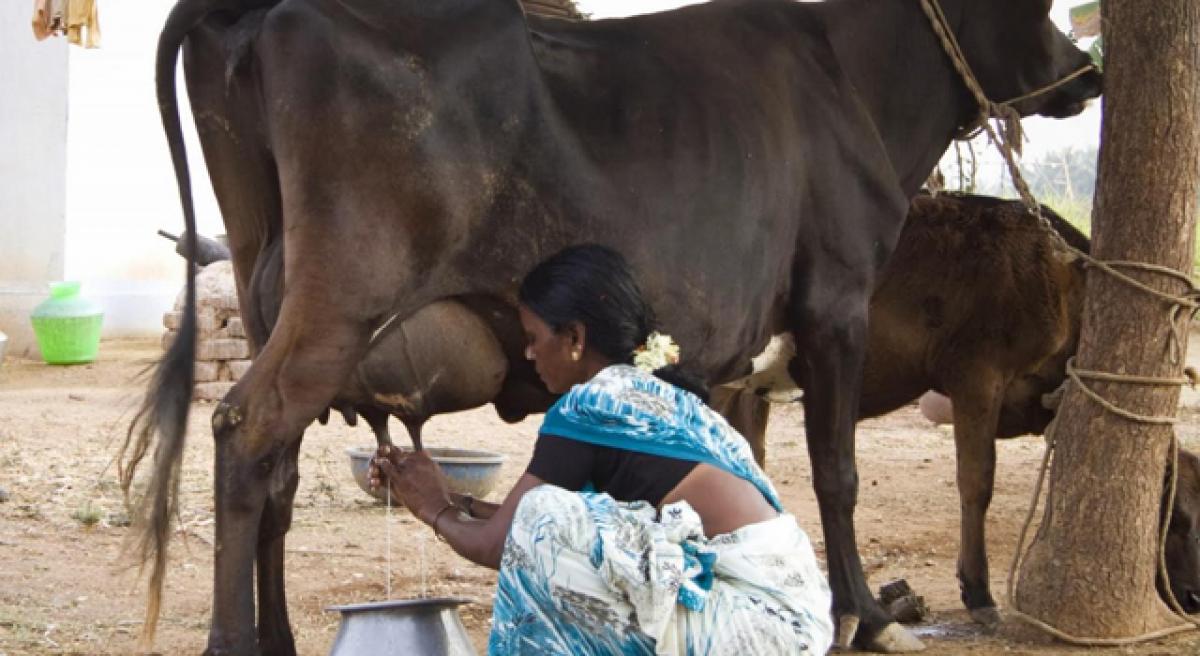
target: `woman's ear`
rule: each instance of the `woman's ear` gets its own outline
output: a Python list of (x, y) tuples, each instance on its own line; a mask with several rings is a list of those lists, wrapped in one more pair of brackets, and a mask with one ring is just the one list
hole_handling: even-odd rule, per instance
[(567, 326), (568, 336), (570, 340), (570, 346), (573, 353), (581, 353), (586, 347), (587, 328), (582, 322), (574, 321)]

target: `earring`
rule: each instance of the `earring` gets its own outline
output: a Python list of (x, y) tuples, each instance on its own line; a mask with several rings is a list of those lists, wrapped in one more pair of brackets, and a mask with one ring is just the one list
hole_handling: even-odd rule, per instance
[(574, 361), (579, 361), (581, 357), (581, 352), (577, 350), (573, 350), (571, 354), (571, 359)]

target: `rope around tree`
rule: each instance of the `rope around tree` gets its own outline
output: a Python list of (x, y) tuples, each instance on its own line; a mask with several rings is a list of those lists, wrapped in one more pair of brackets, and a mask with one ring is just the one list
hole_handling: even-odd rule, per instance
[[(1102, 261), (1069, 245), (1045, 217), (1016, 164), (1014, 153), (1019, 156), (1023, 137), (1019, 115), (1013, 104), (1043, 94), (1071, 81), (1094, 67), (1090, 64), (1042, 88), (1000, 103), (989, 100), (971, 70), (937, 0), (921, 0), (921, 5), (952, 63), (981, 109), (976, 122), (962, 130), (956, 138), (966, 138), (984, 131), (1003, 156), (1012, 181), (1028, 211), (1037, 218), (1040, 227), (1060, 249), (1084, 261), (1086, 268), (1101, 271), (1127, 285), (1163, 301), (1170, 330), (1166, 356), (1171, 365), (1178, 366), (1182, 357), (1182, 334), (1200, 308), (1200, 292), (1187, 275), (1170, 268), (1146, 263), (1123, 261)], [(1200, 620), (1191, 618), (1184, 612), (1169, 586), (1165, 586), (1170, 609), (1186, 623), (1128, 638), (1103, 638), (1074, 636), (1020, 611), (1014, 594), (1026, 536), (1040, 500), (1046, 474), (1054, 447), (1058, 416), (1057, 412), (1045, 431), (1046, 446), (1029, 510), (1019, 536), (1007, 583), (1007, 600), (1010, 612), (1019, 619), (1065, 642), (1085, 646), (1121, 646), (1145, 641), (1200, 627)], [(1133, 422), (1172, 425), (1178, 421), (1177, 416), (1146, 416), (1118, 407), (1087, 386), (1083, 379), (1122, 384), (1176, 386), (1190, 383), (1188, 378), (1162, 378), (1075, 369), (1073, 356), (1067, 363), (1067, 378), (1054, 396), (1061, 397), (1067, 386), (1073, 384), (1088, 398), (1109, 412)], [(1121, 272), (1118, 268), (1138, 270), (1172, 278), (1185, 284), (1185, 292), (1177, 295), (1160, 291)], [(1178, 440), (1173, 430), (1171, 440), (1171, 474), (1164, 518), (1171, 515), (1176, 490), (1178, 471)], [(1168, 523), (1160, 522), (1158, 574), (1167, 580), (1164, 552)], [(992, 118), (1000, 123), (999, 129), (992, 125)]]

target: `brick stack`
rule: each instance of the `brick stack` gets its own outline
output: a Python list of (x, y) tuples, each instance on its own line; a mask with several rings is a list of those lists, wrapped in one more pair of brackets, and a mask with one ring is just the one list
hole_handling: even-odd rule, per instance
[[(250, 366), (250, 350), (240, 316), (231, 262), (227, 260), (213, 263), (203, 268), (196, 276), (197, 296), (197, 335), (194, 396), (196, 400), (213, 401), (222, 399), (234, 384)], [(181, 322), (184, 294), (181, 290), (173, 311), (164, 314), (163, 323), (167, 331), (163, 338), (164, 351), (174, 340)]]

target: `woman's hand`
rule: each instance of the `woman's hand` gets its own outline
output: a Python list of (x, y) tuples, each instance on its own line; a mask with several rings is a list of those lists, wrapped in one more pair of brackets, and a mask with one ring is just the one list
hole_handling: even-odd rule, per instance
[(400, 499), (418, 519), (431, 526), (437, 515), (451, 502), (441, 470), (425, 451), (416, 451), (406, 456), (401, 454), (398, 450), (385, 445), (380, 447), (372, 460), (369, 473), (371, 486), (376, 487), (385, 482), (390, 485), (392, 496)]

